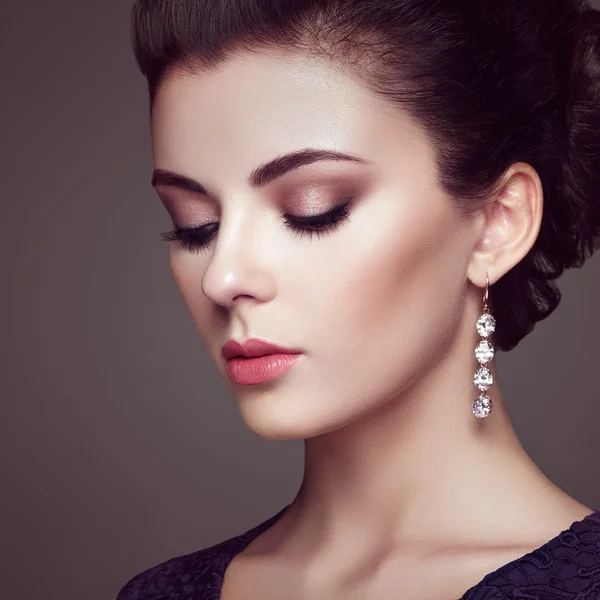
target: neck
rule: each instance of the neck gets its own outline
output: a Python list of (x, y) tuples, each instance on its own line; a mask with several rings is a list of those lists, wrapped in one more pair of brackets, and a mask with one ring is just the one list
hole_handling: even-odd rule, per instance
[(455, 344), (427, 375), (367, 415), (343, 427), (305, 440), (305, 470), (301, 487), (289, 511), (288, 523), (303, 524), (296, 540), (301, 545), (331, 551), (357, 539), (374, 540), (379, 547), (387, 547), (402, 540), (426, 544), (448, 538), (448, 543), (465, 538), (465, 532), (484, 541), (493, 522), (500, 528), (517, 515), (526, 523), (534, 508), (532, 499), (541, 494), (550, 500), (564, 494), (549, 481), (528, 456), (517, 438), (504, 405), (494, 361), (489, 366), (494, 375), (494, 384), (487, 392), (493, 403), (492, 414), (481, 420), (472, 414), (472, 400), (480, 393), (472, 382), (477, 364), (470, 348), (466, 352), (464, 344)]

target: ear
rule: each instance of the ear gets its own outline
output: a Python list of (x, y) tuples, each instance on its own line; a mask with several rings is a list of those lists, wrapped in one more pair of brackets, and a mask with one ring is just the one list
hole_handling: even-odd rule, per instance
[(543, 211), (543, 187), (537, 171), (527, 163), (521, 162), (512, 165), (503, 176), (494, 195), (482, 210), (483, 218), (478, 220), (480, 231), (469, 262), (467, 274), (472, 283), (482, 289), (486, 285), (486, 270), (489, 275), (489, 285), (493, 284), (525, 257), (538, 237)]

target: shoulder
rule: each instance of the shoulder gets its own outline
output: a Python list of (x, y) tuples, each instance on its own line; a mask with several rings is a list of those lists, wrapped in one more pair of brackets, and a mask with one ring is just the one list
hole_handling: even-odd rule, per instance
[(245, 532), (210, 546), (185, 555), (177, 556), (150, 568), (136, 575), (125, 584), (116, 596), (115, 600), (164, 600), (198, 598), (209, 600), (218, 599), (225, 571), (232, 558), (261, 533), (273, 524), (290, 505), (286, 505), (280, 512)]
[(194, 593), (201, 592), (208, 597), (213, 585), (218, 591), (220, 584), (220, 579), (227, 565), (238, 542), (244, 536), (242, 534), (188, 554), (177, 556), (143, 571), (132, 578), (122, 587), (115, 600), (163, 600), (179, 597), (179, 594), (185, 594), (187, 598)]
[(596, 597), (596, 592), (600, 587), (600, 509), (586, 518), (573, 524), (554, 538), (537, 549), (487, 575), (481, 583), (473, 588), (460, 600), (500, 600), (507, 597), (548, 598), (560, 598), (564, 600)]

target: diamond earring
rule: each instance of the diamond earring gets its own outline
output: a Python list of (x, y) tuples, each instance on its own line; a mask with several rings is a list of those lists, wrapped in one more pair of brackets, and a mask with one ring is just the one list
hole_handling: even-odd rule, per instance
[(479, 335), (483, 338), (479, 343), (475, 349), (475, 356), (480, 365), (474, 376), (474, 383), (476, 387), (484, 393), (476, 397), (472, 406), (474, 415), (478, 418), (484, 418), (488, 416), (492, 409), (492, 403), (491, 398), (484, 392), (490, 387), (493, 383), (493, 377), (491, 372), (487, 366), (494, 356), (494, 348), (488, 338), (495, 330), (496, 323), (494, 317), (490, 314), (487, 303), (489, 292), (489, 279), (487, 271), (486, 273), (486, 286), (483, 298), (483, 314), (478, 318), (476, 326)]

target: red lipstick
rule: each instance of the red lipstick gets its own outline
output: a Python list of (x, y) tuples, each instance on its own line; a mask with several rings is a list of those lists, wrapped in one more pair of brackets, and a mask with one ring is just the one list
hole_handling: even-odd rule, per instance
[(226, 360), (225, 367), (227, 373), (234, 382), (241, 385), (254, 385), (264, 383), (272, 380), (289, 371), (303, 353), (297, 349), (285, 348), (256, 338), (252, 338), (241, 343), (230, 339), (222, 348), (222, 356)]

